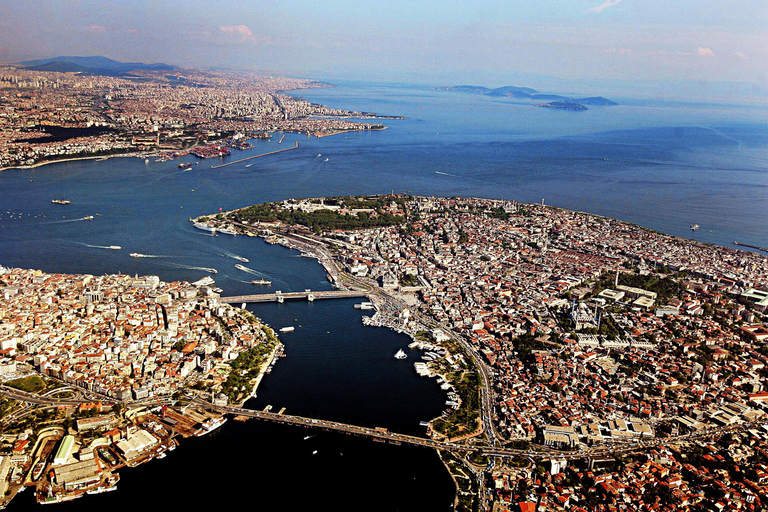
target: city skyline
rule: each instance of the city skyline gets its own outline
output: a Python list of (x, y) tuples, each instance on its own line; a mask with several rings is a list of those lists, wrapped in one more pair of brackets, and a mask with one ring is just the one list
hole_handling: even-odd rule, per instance
[(704, 3), (620, 0), (549, 1), (546, 6), (520, 2), (503, 4), (487, 1), (469, 4), (452, 1), (440, 4), (395, 2), (382, 6), (369, 1), (355, 2), (338, 1), (324, 6), (293, 0), (276, 5), (223, 1), (185, 3), (183, 11), (166, 2), (129, 1), (94, 5), (71, 2), (31, 2), (0, 7), (0, 61), (11, 62), (64, 55), (101, 55), (121, 61), (164, 62), (179, 66), (240, 68), (301, 76), (443, 84), (472, 83), (494, 86), (515, 84), (566, 89), (578, 81), (597, 89), (619, 90), (630, 83), (654, 97), (666, 96), (741, 103), (765, 102), (768, 79), (768, 13), (752, 0), (733, 5), (720, 0), (710, 0)]

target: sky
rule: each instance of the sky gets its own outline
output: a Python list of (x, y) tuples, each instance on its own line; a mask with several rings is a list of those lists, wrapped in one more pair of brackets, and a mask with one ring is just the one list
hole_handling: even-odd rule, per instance
[(736, 90), (739, 94), (765, 96), (768, 89), (768, 0), (380, 0), (282, 0), (278, 2), (205, 0), (151, 1), (0, 0), (0, 63), (65, 55), (100, 55), (123, 61), (160, 62), (189, 67), (221, 67), (258, 70), (301, 76), (451, 84), (472, 83), (497, 87), (521, 80), (545, 81), (549, 78), (565, 87), (574, 82), (628, 84), (663, 83), (717, 90)]

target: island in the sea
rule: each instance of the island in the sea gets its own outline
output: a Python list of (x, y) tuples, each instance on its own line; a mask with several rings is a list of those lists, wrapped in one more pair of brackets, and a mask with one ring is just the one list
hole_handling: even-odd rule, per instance
[(536, 101), (545, 101), (545, 103), (534, 104), (538, 107), (561, 109), (577, 111), (589, 109), (585, 105), (600, 106), (612, 106), (619, 105), (615, 102), (601, 96), (577, 98), (553, 94), (544, 94), (534, 89), (527, 87), (509, 86), (505, 86), (493, 89), (481, 86), (469, 85), (462, 85), (458, 86), (453, 86), (441, 87), (436, 90), (471, 93), (489, 96), (505, 97)]

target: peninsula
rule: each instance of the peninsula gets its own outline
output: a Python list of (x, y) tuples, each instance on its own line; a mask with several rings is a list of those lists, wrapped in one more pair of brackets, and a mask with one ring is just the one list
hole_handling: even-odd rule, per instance
[[(476, 457), (443, 456), (460, 486), (459, 509), (521, 506), (527, 502), (558, 509), (565, 503), (600, 510), (617, 503), (617, 488), (643, 511), (659, 501), (690, 511), (697, 505), (711, 507), (738, 494), (757, 504), (767, 490), (759, 475), (768, 441), (765, 423), (768, 335), (764, 314), (768, 303), (768, 262), (764, 256), (670, 236), (613, 219), (540, 205), (490, 199), (383, 196), (290, 200), (220, 213), (197, 221), (260, 236), (319, 257), (336, 287), (366, 289), (378, 311), (367, 323), (392, 327), (432, 346), (428, 361), (415, 364), (416, 372), (438, 376), (450, 392), (443, 416), (430, 422), (430, 437), (452, 443), (472, 443)], [(401, 217), (402, 221), (372, 228), (359, 225), (360, 219)], [(750, 473), (739, 468), (744, 458), (752, 460)], [(707, 476), (717, 470), (717, 483)]]

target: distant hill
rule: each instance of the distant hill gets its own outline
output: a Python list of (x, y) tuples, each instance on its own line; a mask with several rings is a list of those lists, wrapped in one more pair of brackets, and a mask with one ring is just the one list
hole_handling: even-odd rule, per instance
[(62, 56), (53, 58), (28, 61), (18, 63), (18, 65), (34, 71), (76, 72), (86, 75), (115, 76), (129, 76), (131, 71), (142, 70), (170, 71), (175, 69), (175, 66), (159, 63), (149, 64), (134, 62), (122, 62), (99, 56), (86, 57), (70, 56)]
[(596, 97), (591, 97), (574, 100), (579, 103), (587, 105), (594, 105), (611, 106), (618, 105), (618, 103), (600, 96)]
[(568, 108), (567, 104), (603, 106), (608, 106), (619, 105), (613, 101), (600, 96), (583, 98), (571, 98), (564, 96), (552, 94), (545, 94), (528, 87), (506, 86), (493, 89), (481, 86), (471, 85), (462, 85), (458, 86), (451, 86), (436, 88), (439, 90), (472, 93), (490, 96), (507, 97), (551, 102), (546, 106), (555, 105), (550, 108), (565, 108), (569, 110), (582, 110), (577, 107)]

